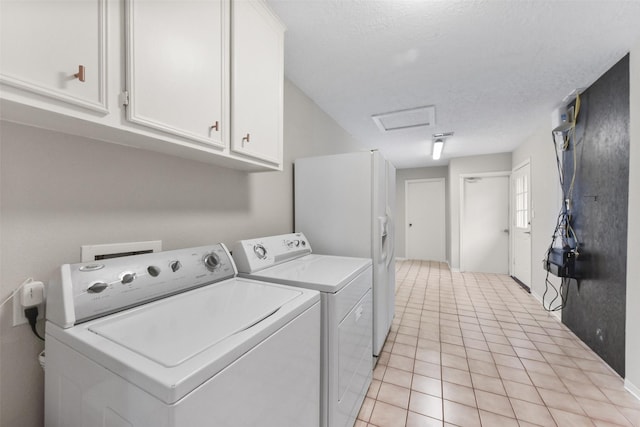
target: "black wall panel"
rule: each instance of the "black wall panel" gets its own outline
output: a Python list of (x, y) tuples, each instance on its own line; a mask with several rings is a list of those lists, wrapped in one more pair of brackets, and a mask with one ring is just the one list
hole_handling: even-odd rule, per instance
[[(624, 378), (627, 229), (629, 173), (629, 56), (627, 55), (584, 92), (581, 98), (582, 104), (576, 127), (575, 163), (577, 167), (572, 205), (573, 227), (580, 241), (580, 252), (578, 263), (581, 278), (570, 282), (567, 293), (567, 304), (562, 313), (562, 321)], [(563, 160), (568, 173), (573, 169), (574, 153), (570, 150), (563, 153)], [(565, 178), (565, 189), (570, 185), (571, 175)]]

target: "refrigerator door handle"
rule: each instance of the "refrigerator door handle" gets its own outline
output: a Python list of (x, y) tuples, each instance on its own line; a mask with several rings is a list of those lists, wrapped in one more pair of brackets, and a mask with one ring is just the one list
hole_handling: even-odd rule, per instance
[(392, 243), (388, 243), (388, 248), (386, 251), (386, 263), (387, 267), (390, 267), (393, 260), (394, 260), (395, 254), (395, 248), (393, 244)]
[(388, 247), (388, 222), (386, 217), (378, 217), (379, 230), (379, 243), (380, 245), (379, 250), (380, 254), (380, 258), (379, 263), (386, 263), (387, 258), (388, 254), (387, 255)]
[(386, 224), (387, 233), (390, 238), (387, 243), (388, 249), (387, 247), (386, 263), (387, 267), (390, 267), (391, 263), (394, 259), (395, 255), (394, 228), (394, 224), (393, 220), (391, 216), (389, 207), (387, 207)]

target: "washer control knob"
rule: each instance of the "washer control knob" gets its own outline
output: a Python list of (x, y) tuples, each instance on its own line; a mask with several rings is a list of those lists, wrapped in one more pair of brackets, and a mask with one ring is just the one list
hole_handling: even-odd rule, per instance
[(177, 272), (182, 266), (180, 262), (181, 261), (175, 260), (177, 261), (171, 261), (170, 263), (170, 267), (173, 272)]
[(306, 241), (302, 240), (301, 241), (300, 240), (301, 244), (303, 247), (306, 246)]
[(297, 247), (300, 245), (300, 240), (294, 240), (294, 246)]
[(261, 244), (256, 244), (253, 249), (254, 252), (259, 259), (265, 259), (267, 254), (267, 251), (265, 247)]
[(204, 264), (206, 268), (210, 271), (214, 271), (220, 264), (220, 261), (218, 256), (214, 253), (210, 253), (206, 255), (205, 255), (203, 259)]
[(94, 282), (87, 288), (87, 292), (90, 293), (99, 293), (105, 290), (108, 286), (108, 284), (104, 282), (101, 282), (97, 281), (99, 282)]
[(121, 283), (124, 284), (129, 284), (133, 282), (136, 277), (136, 274), (131, 272), (126, 272), (121, 274)]
[(159, 267), (155, 266), (150, 266), (147, 268), (147, 272), (153, 277), (157, 277), (160, 273), (161, 271)]

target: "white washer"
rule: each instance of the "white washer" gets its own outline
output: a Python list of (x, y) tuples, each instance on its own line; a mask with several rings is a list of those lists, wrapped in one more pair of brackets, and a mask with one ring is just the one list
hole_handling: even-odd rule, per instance
[(320, 406), (320, 298), (318, 292), (234, 277), (237, 269), (223, 244), (126, 257), (80, 264), (64, 265), (49, 285), (47, 305), (45, 391), (45, 425), (49, 427), (90, 426), (128, 427), (263, 426), (318, 426)]
[(320, 291), (322, 304), (321, 409), (321, 427), (353, 427), (372, 378), (372, 263), (370, 259), (311, 254), (311, 248), (308, 241), (302, 233), (296, 233), (241, 241), (233, 246), (232, 253), (238, 267), (239, 275), (265, 281), (281, 283), (292, 286)]

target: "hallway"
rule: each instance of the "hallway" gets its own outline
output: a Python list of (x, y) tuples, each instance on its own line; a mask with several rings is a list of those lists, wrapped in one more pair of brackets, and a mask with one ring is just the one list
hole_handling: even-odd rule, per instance
[(477, 273), (452, 273), (444, 263), (422, 261), (399, 261), (396, 265), (397, 279), (395, 320), (373, 375), (374, 379), (354, 427), (453, 426), (465, 427), (594, 426), (640, 426), (640, 402), (624, 389), (623, 380), (559, 321), (543, 309), (538, 301), (515, 283), (509, 276)]

